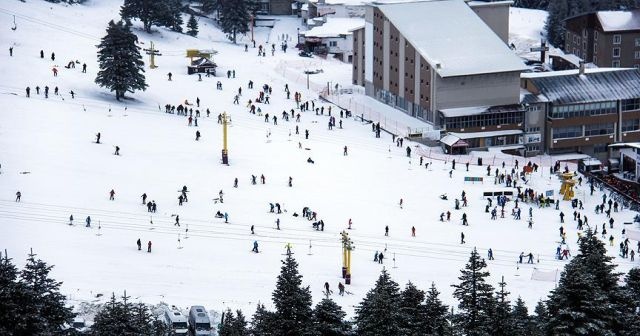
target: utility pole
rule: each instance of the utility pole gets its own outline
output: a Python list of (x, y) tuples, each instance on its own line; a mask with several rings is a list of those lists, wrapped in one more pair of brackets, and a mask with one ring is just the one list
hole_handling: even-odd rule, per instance
[(154, 44), (151, 40), (150, 44), (150, 48), (144, 49), (142, 50), (146, 52), (146, 54), (150, 56), (150, 68), (153, 69), (157, 68), (157, 66), (155, 64), (155, 56), (161, 56), (161, 55), (157, 49), (154, 49)]
[(222, 160), (222, 164), (228, 165), (228, 158), (227, 137), (227, 132), (228, 120), (226, 112), (223, 112), (222, 118), (223, 130), (223, 139)]

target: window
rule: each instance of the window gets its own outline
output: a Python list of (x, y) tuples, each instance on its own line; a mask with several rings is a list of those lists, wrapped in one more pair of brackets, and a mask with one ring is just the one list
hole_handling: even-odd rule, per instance
[(612, 123), (604, 123), (606, 124), (601, 124), (585, 125), (585, 132), (584, 136), (588, 136), (603, 135), (612, 134), (614, 131), (614, 124)]
[(613, 49), (612, 56), (615, 57), (620, 57), (620, 48), (618, 47), (614, 48)]
[(613, 44), (621, 44), (621, 35), (617, 34), (613, 36)]
[(597, 41), (598, 37), (598, 31), (594, 31), (594, 41)]
[(635, 38), (635, 45), (636, 47), (640, 47), (640, 38)]
[(587, 36), (587, 30), (585, 29), (583, 29), (583, 37), (586, 38)]
[(637, 99), (632, 99), (622, 100), (621, 103), (621, 107), (622, 111), (640, 110), (640, 98)]
[(594, 43), (594, 51), (593, 49), (594, 54), (597, 54), (597, 49), (598, 47), (597, 43)]
[(636, 59), (640, 59), (640, 51), (635, 51), (634, 54), (634, 58)]
[(553, 138), (554, 139), (570, 138), (581, 137), (582, 135), (582, 126), (568, 126), (570, 127), (566, 127), (552, 128)]
[(337, 47), (337, 41), (329, 41), (329, 46), (332, 47)]
[(620, 61), (618, 60), (614, 60), (612, 63), (612, 67), (616, 68), (620, 67)]
[(596, 64), (597, 64), (597, 56), (594, 55), (593, 59), (593, 63)]
[(639, 119), (635, 119), (633, 120), (625, 120), (622, 122), (621, 131), (624, 132), (636, 131), (640, 129), (640, 121)]

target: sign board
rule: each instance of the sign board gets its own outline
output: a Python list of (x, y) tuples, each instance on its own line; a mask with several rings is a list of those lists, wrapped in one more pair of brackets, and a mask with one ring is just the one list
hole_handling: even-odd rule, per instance
[(537, 143), (541, 142), (541, 134), (539, 133), (535, 133), (531, 134), (526, 134), (525, 137), (525, 142), (526, 144), (533, 143)]

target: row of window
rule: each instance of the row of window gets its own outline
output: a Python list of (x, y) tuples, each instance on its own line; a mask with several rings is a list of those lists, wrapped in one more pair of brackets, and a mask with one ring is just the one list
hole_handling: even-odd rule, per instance
[(568, 118), (577, 117), (592, 116), (617, 113), (616, 102), (601, 102), (599, 103), (578, 104), (570, 105), (565, 105), (553, 106), (552, 110), (548, 113), (550, 118)]
[[(585, 28), (583, 31), (583, 36), (582, 40), (581, 37), (577, 34), (573, 34), (572, 39), (574, 44), (578, 44), (578, 46), (582, 42), (587, 39), (587, 32)], [(616, 45), (621, 44), (622, 40), (622, 35), (620, 34), (614, 34), (612, 37), (612, 43)], [(635, 37), (637, 38), (634, 38), (634, 44), (636, 47), (640, 47), (640, 38)], [(598, 31), (594, 30), (594, 41), (598, 41)], [(569, 38), (571, 38), (572, 33), (568, 32)]]
[(492, 113), (488, 113), (475, 115), (456, 117), (446, 118), (441, 114), (441, 126), (447, 129), (455, 129), (470, 128), (491, 126), (511, 124), (519, 124), (523, 123), (524, 117), (524, 113), (521, 111), (512, 111), (514, 112)]
[(596, 124), (581, 126), (573, 126), (552, 128), (553, 139), (576, 138), (578, 137), (604, 135), (613, 134), (615, 131), (615, 123), (604, 123), (602, 124)]
[(621, 103), (621, 107), (622, 111), (640, 110), (640, 99), (629, 99), (627, 100), (622, 100)]
[(621, 129), (622, 132), (628, 132), (640, 130), (640, 120), (638, 119), (634, 119), (632, 120), (625, 120), (622, 122)]

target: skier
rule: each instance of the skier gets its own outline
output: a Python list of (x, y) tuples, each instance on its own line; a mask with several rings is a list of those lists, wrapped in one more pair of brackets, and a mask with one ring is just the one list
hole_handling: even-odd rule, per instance
[(196, 131), (196, 139), (194, 140), (199, 141), (199, 139), (201, 135), (199, 131)]
[(100, 144), (101, 133), (99, 131), (96, 135), (96, 143), (99, 144)]
[(528, 259), (527, 263), (529, 264), (533, 264), (533, 254), (530, 252), (528, 255)]
[(258, 243), (259, 242), (255, 241), (254, 240), (253, 247), (252, 251), (256, 253), (259, 253), (258, 247)]
[[(339, 295), (344, 296), (345, 289), (344, 285), (340, 282), (339, 281), (338, 287), (339, 291)], [(632, 261), (633, 259), (633, 250), (632, 252)]]
[(82, 69), (82, 73), (86, 73), (87, 66), (86, 63), (83, 63)]
[(385, 236), (389, 236), (389, 235), (388, 232), (389, 234), (389, 229), (388, 225), (386, 226), (385, 227)]
[(176, 226), (180, 227), (179, 220), (179, 215), (176, 215), (176, 217), (175, 221), (174, 226)]
[(86, 221), (86, 227), (90, 227), (91, 221), (90, 215), (89, 217), (88, 215), (85, 221)]
[(465, 236), (463, 232), (461, 232), (460, 238), (461, 236), (461, 240), (460, 244), (465, 244)]
[(141, 241), (138, 237), (137, 244), (138, 250), (141, 250)]
[(74, 219), (72, 214), (71, 213), (69, 220), (69, 225), (73, 225), (73, 219)]
[(329, 283), (327, 282), (325, 282), (324, 286), (325, 290), (325, 294), (327, 297), (331, 294), (330, 287)]
[(403, 199), (401, 198), (399, 202), (399, 205), (402, 210), (403, 207)]
[(490, 260), (494, 260), (493, 253), (492, 249), (490, 248), (489, 247), (488, 254), (488, 259)]
[(234, 188), (238, 188), (238, 178), (235, 178), (234, 181)]
[(228, 223), (228, 213), (226, 212), (224, 213), (225, 223)]
[(168, 77), (168, 81), (172, 81), (172, 74), (170, 71), (167, 75)]
[(564, 213), (562, 212), (560, 212), (560, 222), (563, 223), (564, 223)]
[(254, 225), (251, 225), (251, 234), (255, 234), (254, 229)]
[(26, 87), (26, 97), (29, 98), (30, 96), (30, 87)]
[(151, 252), (152, 242), (150, 241), (148, 241), (148, 248), (147, 252), (149, 253)]
[(276, 229), (279, 230), (280, 230), (280, 220), (281, 219), (277, 218), (276, 223)]
[(109, 200), (114, 200), (115, 192), (113, 189), (109, 192), (110, 197)]
[(15, 202), (20, 202), (21, 198), (21, 193), (22, 192), (18, 191), (16, 193), (16, 198)]
[(178, 198), (179, 202), (179, 206), (182, 206), (183, 204), (183, 197), (181, 194)]
[(51, 55), (51, 60), (54, 61), (55, 61), (55, 54), (53, 51)]
[(374, 255), (374, 262), (378, 262), (378, 258), (379, 254), (377, 250)]

